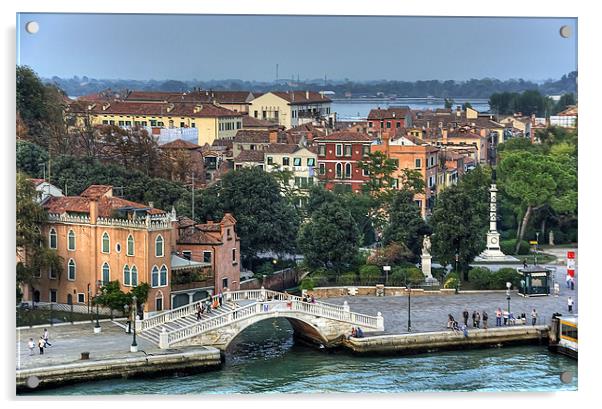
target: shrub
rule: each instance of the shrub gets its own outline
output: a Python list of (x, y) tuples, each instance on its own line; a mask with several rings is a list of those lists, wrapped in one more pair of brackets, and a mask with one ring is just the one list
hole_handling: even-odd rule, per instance
[(515, 252), (516, 245), (517, 239), (511, 239), (509, 240), (502, 240), (500, 243), (501, 250), (506, 254), (512, 254), (525, 255), (530, 253), (530, 247), (528, 242), (523, 240), (520, 245), (518, 253)]
[(360, 280), (363, 282), (371, 282), (380, 279), (382, 275), (379, 267), (375, 265), (362, 265), (359, 270)]
[(388, 283), (389, 285), (400, 286), (404, 285), (405, 280), (405, 276), (402, 268), (400, 267), (394, 267), (388, 277)]
[(389, 276), (389, 283), (396, 285), (406, 285), (406, 279), (409, 284), (415, 285), (423, 283), (425, 278), (421, 270), (413, 265), (409, 265), (404, 267), (398, 266), (394, 268)]
[(310, 277), (306, 277), (301, 281), (300, 285), (300, 289), (303, 290), (313, 290), (315, 286), (314, 280)]
[(454, 289), (458, 287), (458, 284), (459, 280), (457, 275), (449, 275), (446, 279), (444, 283), (444, 288), (449, 289)]
[(492, 282), (492, 273), (489, 269), (482, 267), (477, 267), (471, 269), (468, 273), (468, 278), (470, 282), (474, 285), (474, 288), (478, 290), (483, 289), (490, 289)]
[(350, 285), (355, 284), (357, 280), (357, 276), (355, 272), (346, 272), (348, 273), (341, 274), (337, 279), (337, 283), (341, 285)]
[(315, 286), (319, 287), (323, 286), (327, 286), (329, 283), (329, 274), (327, 270), (323, 269), (317, 269), (312, 273), (310, 274), (311, 280), (312, 279)]
[(514, 268), (510, 268), (502, 268), (494, 273), (492, 274), (490, 288), (493, 289), (506, 289), (506, 282), (511, 282), (514, 289), (515, 288), (519, 288), (521, 276)]

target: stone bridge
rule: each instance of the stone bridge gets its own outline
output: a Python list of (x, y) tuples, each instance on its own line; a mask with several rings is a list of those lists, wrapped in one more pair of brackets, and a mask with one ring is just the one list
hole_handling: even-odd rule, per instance
[(384, 320), (380, 313), (375, 317), (351, 312), (347, 303), (341, 306), (319, 302), (311, 303), (303, 301), (300, 297), (264, 289), (229, 292), (224, 294), (225, 302), (223, 306), (197, 320), (195, 315), (198, 306), (203, 300), (163, 313), (141, 321), (137, 321), (136, 326), (141, 336), (158, 343), (160, 348), (167, 348), (191, 345), (204, 345), (226, 350), (231, 341), (246, 328), (262, 320), (277, 318), (286, 318), (291, 324), (297, 337), (318, 344), (330, 346), (340, 342), (342, 337), (349, 335), (353, 327), (361, 327), (364, 332), (384, 331)]

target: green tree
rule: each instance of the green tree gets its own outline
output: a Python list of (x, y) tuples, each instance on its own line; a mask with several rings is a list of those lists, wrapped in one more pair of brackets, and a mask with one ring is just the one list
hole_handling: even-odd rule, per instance
[(572, 105), (576, 105), (576, 101), (574, 93), (567, 93), (562, 95), (555, 105), (554, 110), (554, 114), (556, 114), (564, 110), (569, 106)]
[(508, 199), (514, 202), (518, 220), (520, 220), (518, 231), (516, 253), (520, 243), (523, 239), (533, 213), (548, 205), (555, 211), (563, 213), (572, 213), (576, 211), (577, 205), (577, 176), (576, 167), (569, 161), (562, 161), (546, 155), (523, 152), (511, 152), (502, 158), (499, 165), (500, 185)]
[(273, 176), (258, 168), (247, 168), (229, 172), (225, 175), (220, 184), (219, 195), (224, 211), (232, 212), (237, 220), (237, 232), (241, 239), (241, 254), (246, 263), (260, 252), (271, 251), (281, 254), (290, 253), (296, 251), (296, 239), (299, 223), (297, 214), (281, 194), (279, 184)]
[(386, 154), (379, 151), (369, 153), (366, 159), (357, 163), (360, 168), (369, 175), (369, 179), (362, 186), (362, 190), (369, 194), (379, 196), (379, 195), (388, 194), (395, 188), (395, 181), (393, 174), (397, 169), (397, 164), (395, 160), (387, 158)]
[(16, 143), (16, 156), (17, 168), (18, 170), (36, 178), (44, 176), (44, 166), (47, 166), (48, 160), (48, 155), (46, 150), (31, 142), (23, 140), (18, 140)]
[(389, 222), (384, 231), (384, 244), (388, 245), (394, 242), (404, 244), (412, 253), (411, 259), (417, 261), (421, 252), (422, 236), (432, 233), (429, 227), (421, 216), (420, 209), (414, 204), (414, 195), (408, 190), (396, 191), (389, 213)]
[(300, 228), (298, 240), (299, 247), (304, 255), (307, 265), (311, 268), (322, 268), (331, 269), (338, 273), (348, 270), (352, 265), (358, 252), (359, 234), (355, 221), (348, 210), (335, 203), (327, 202), (313, 212), (311, 219)]
[(453, 108), (454, 102), (453, 98), (444, 98), (444, 107), (445, 109), (449, 109)]

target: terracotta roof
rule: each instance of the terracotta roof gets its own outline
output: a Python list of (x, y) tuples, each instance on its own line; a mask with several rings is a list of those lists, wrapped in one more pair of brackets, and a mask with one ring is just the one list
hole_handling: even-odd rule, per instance
[(93, 104), (81, 104), (85, 101), (77, 101), (69, 105), (69, 111), (78, 113), (87, 112), (94, 114), (116, 114), (146, 116), (150, 115), (154, 116), (191, 117), (240, 117), (241, 114), (213, 104), (177, 103), (151, 102), (136, 102), (120, 101), (100, 102)]
[(314, 141), (324, 142), (331, 141), (336, 141), (359, 142), (372, 142), (374, 138), (373, 138), (367, 134), (361, 132), (343, 131), (339, 131), (326, 136), (319, 137), (314, 139)]
[(291, 91), (287, 92), (272, 92), (272, 94), (276, 95), (286, 100), (291, 104), (301, 104), (313, 102), (331, 102), (331, 100), (318, 92), (308, 91)]
[(278, 124), (268, 121), (263, 120), (249, 116), (250, 115), (244, 115), (242, 120), (243, 128), (278, 128)]
[(300, 149), (301, 149), (298, 145), (292, 144), (271, 144), (263, 151), (266, 153), (273, 153), (277, 154), (282, 153), (293, 153)]
[[(62, 214), (66, 212), (83, 213), (89, 213), (91, 198), (80, 196), (64, 196), (62, 197), (50, 197), (48, 201), (42, 206), (50, 213)], [(155, 208), (151, 208), (145, 205), (116, 197), (109, 197), (103, 196), (98, 199), (98, 217), (113, 217), (113, 212), (119, 210), (132, 208), (146, 211), (146, 213), (153, 215), (166, 213), (165, 211)]]
[(159, 102), (163, 101), (163, 102), (167, 101), (169, 97), (175, 94), (180, 94), (182, 93), (177, 93), (165, 91), (130, 91), (124, 100), (133, 101), (154, 101)]
[(224, 147), (229, 148), (231, 149), (233, 145), (233, 140), (231, 139), (215, 139), (212, 143), (211, 147)]
[(45, 180), (43, 179), (37, 179), (31, 178), (33, 179), (29, 179), (36, 187), (41, 184), (45, 182)]
[(559, 116), (577, 116), (578, 114), (578, 109), (576, 105), (571, 105), (566, 107), (566, 109), (562, 111), (557, 114)]
[(290, 139), (286, 132), (278, 130), (262, 130), (242, 129), (237, 131), (237, 133), (232, 142), (241, 143), (270, 143), (269, 136), (271, 132), (277, 132), (277, 143), (287, 143)]
[(405, 116), (411, 112), (410, 108), (407, 106), (402, 106), (398, 107), (390, 107), (386, 109), (379, 109), (381, 108), (371, 110), (368, 116), (368, 120), (394, 119), (405, 118)]
[(165, 149), (182, 149), (195, 150), (200, 149), (202, 148), (198, 145), (181, 139), (176, 139), (176, 140), (166, 143), (160, 146), (160, 148)]
[(112, 197), (112, 186), (104, 185), (91, 185), (80, 194), (80, 196), (94, 199), (103, 196)]
[(235, 160), (236, 163), (245, 162), (264, 162), (264, 151), (262, 150), (244, 150), (239, 153)]
[[(220, 239), (214, 235), (208, 234), (209, 233), (198, 228), (199, 224), (182, 228), (180, 228), (178, 240), (177, 239), (178, 244), (220, 244), (222, 243)], [(216, 224), (218, 230), (220, 229), (219, 224)]]

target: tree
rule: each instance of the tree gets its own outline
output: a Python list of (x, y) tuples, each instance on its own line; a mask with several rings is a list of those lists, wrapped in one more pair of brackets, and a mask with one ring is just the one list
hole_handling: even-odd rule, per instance
[(397, 170), (397, 165), (394, 160), (387, 158), (386, 154), (380, 151), (369, 153), (366, 160), (358, 162), (359, 167), (366, 173), (369, 175), (369, 179), (362, 186), (362, 190), (366, 193), (376, 196), (384, 196), (390, 193), (395, 187), (395, 179), (392, 174)]
[(451, 109), (453, 107), (454, 103), (454, 102), (453, 98), (445, 98), (444, 101), (444, 108), (447, 109)]
[(573, 93), (565, 93), (567, 94), (563, 94), (557, 102), (554, 108), (554, 114), (556, 114), (564, 110), (569, 106), (574, 105), (576, 105), (576, 101), (575, 96)]
[(48, 155), (46, 150), (31, 142), (23, 140), (18, 140), (16, 143), (16, 159), (17, 169), (20, 171), (37, 178), (44, 176), (44, 167), (47, 166), (48, 160)]
[(305, 261), (310, 268), (324, 268), (331, 269), (338, 273), (345, 271), (351, 266), (358, 252), (359, 233), (355, 222), (349, 211), (335, 203), (326, 202), (313, 213), (310, 220), (299, 229), (298, 245), (305, 257)]
[(295, 211), (280, 193), (280, 186), (273, 176), (258, 168), (247, 168), (229, 172), (222, 179), (219, 190), (219, 198), (222, 202), (223, 211), (232, 212), (237, 220), (237, 231), (241, 238), (241, 254), (246, 262), (255, 257), (258, 252), (271, 251), (281, 254), (294, 252), (296, 248), (296, 239), (298, 227), (298, 217)]
[(409, 190), (400, 190), (395, 195), (389, 213), (389, 222), (384, 231), (384, 244), (388, 245), (392, 243), (404, 244), (412, 253), (410, 259), (417, 261), (421, 252), (422, 239), (424, 235), (430, 234), (431, 230), (424, 220), (421, 216), (420, 209), (414, 204), (414, 196)]
[(471, 103), (467, 101), (468, 102), (463, 103), (462, 108), (465, 112), (467, 109), (467, 108), (471, 108), (472, 110), (472, 105)]
[(517, 234), (517, 244), (516, 251), (525, 234), (526, 229), (533, 214), (547, 205), (557, 212), (566, 213), (575, 212), (577, 207), (577, 173), (576, 168), (570, 160), (563, 161), (550, 156), (528, 152), (511, 152), (503, 157), (498, 167), (500, 176), (500, 185), (508, 199), (514, 202), (518, 220), (521, 220)]

